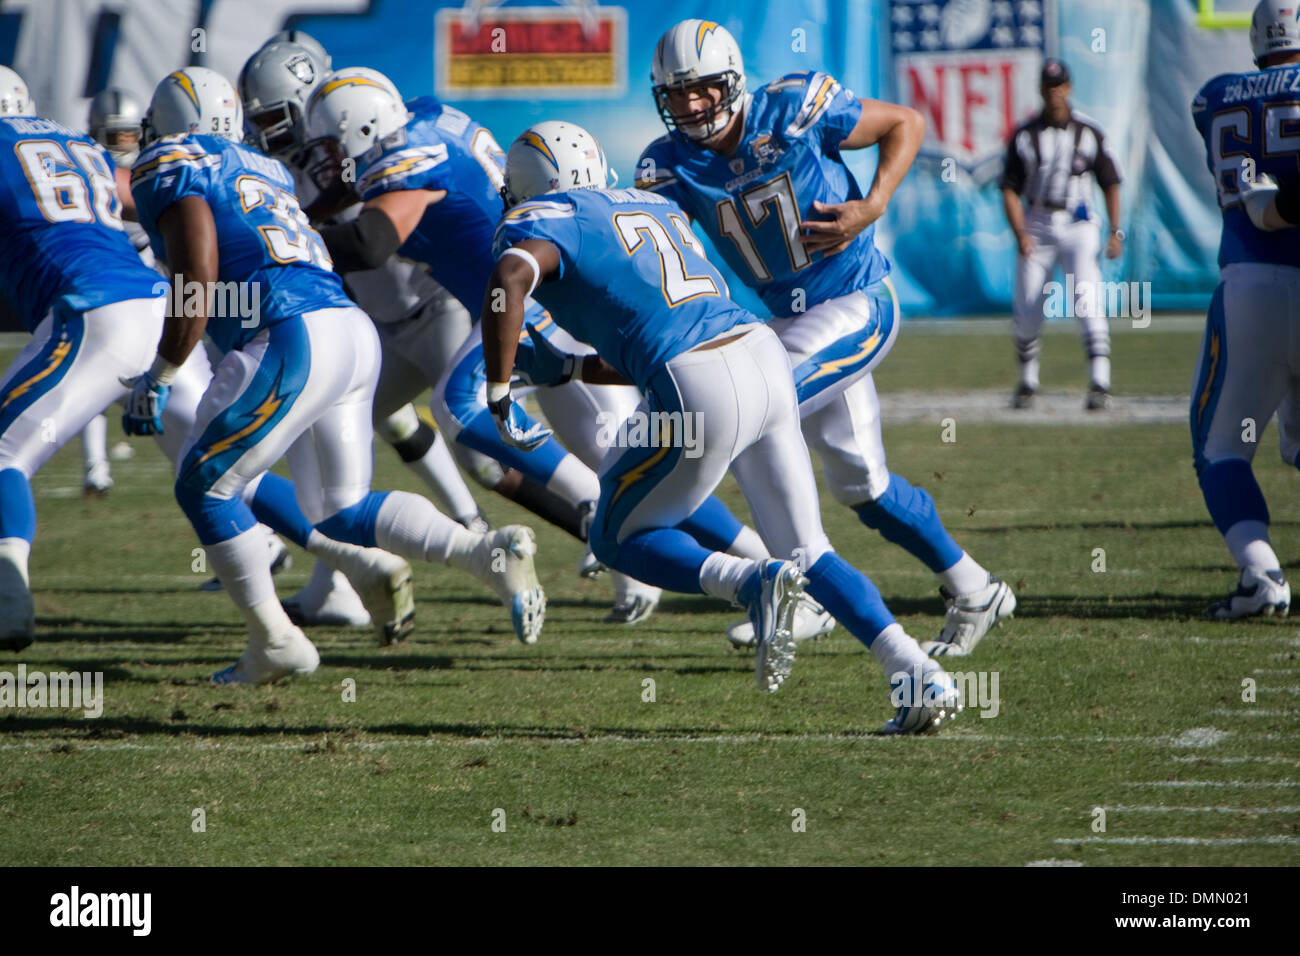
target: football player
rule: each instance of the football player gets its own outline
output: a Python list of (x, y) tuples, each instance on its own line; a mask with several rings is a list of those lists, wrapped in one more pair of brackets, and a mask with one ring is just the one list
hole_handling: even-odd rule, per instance
[(1249, 38), (1258, 71), (1217, 76), (1203, 87), (1192, 102), (1193, 118), (1207, 148), (1207, 163), (1215, 181), (1223, 222), (1219, 259), (1222, 279), (1212, 298), (1189, 408), (1195, 467), (1207, 509), (1240, 571), (1236, 589), (1209, 607), (1210, 616), (1222, 620), (1288, 613), (1291, 593), (1269, 538), (1269, 510), (1251, 469), (1257, 438), (1277, 410), (1282, 459), (1300, 468), (1300, 238), (1300, 136), (1286, 134), (1300, 119), (1295, 90), (1300, 84), (1300, 8), (1291, 0), (1261, 0), (1253, 12)]
[(114, 164), (105, 150), (88, 136), (36, 115), (24, 82), (14, 71), (0, 66), (0, 231), (3, 235), (0, 286), (33, 337), (0, 378), (0, 647), (21, 650), (34, 640), (34, 607), (29, 587), (28, 560), (37, 525), (30, 479), (71, 436), (127, 391), (118, 380), (145, 371), (163, 322), (166, 283), (140, 260), (123, 230)]
[[(376, 71), (356, 67), (331, 74), (313, 94), (308, 106), (308, 135), (323, 159), (314, 172), (327, 192), (339, 181), (344, 160), (355, 164), (355, 193), (364, 203), (354, 221), (322, 229), (322, 235), (339, 269), (374, 267), (396, 253), (419, 262), (468, 309), (480, 308), (492, 267), (491, 236), (503, 209), (501, 196), (503, 155), (492, 134), (465, 114), (426, 96), (405, 104), (392, 82)], [(571, 517), (557, 519), (559, 509), (538, 506), (540, 495), (530, 494), (518, 500), (583, 540), (600, 487), (594, 471), (606, 451), (595, 440), (598, 412), (620, 422), (638, 401), (634, 389), (593, 389), (581, 384), (540, 391), (537, 398), (566, 443), (587, 456), (571, 454), (539, 424), (530, 420), (529, 428), (539, 439), (539, 448), (526, 456), (500, 440), (484, 400), (485, 377), (481, 344), (476, 330), (459, 351), (435, 387), (433, 410), (441, 430), (457, 442), (500, 462), (568, 504)], [(616, 575), (616, 605), (607, 620), (632, 624), (648, 616), (658, 601), (658, 591)], [(744, 547), (746, 530), (715, 500), (710, 504), (717, 529), (726, 521), (727, 546)], [(548, 335), (558, 334), (554, 323), (535, 305), (529, 306), (529, 325)], [(572, 392), (572, 413), (553, 404)]]
[[(167, 264), (180, 288), (207, 290), (199, 306), (167, 317), (153, 366), (133, 382), (127, 421), (130, 431), (154, 428), (168, 398), (168, 383), (206, 329), (224, 356), (204, 394), (178, 470), (176, 497), (197, 532), (215, 571), (243, 616), (250, 633), (247, 648), (236, 664), (213, 676), (217, 683), (261, 683), (316, 670), (320, 655), (281, 607), (259, 549), (253, 513), (241, 497), (251, 482), (284, 455), (300, 483), (320, 482), (298, 496), (311, 523), (297, 538), (320, 549), (329, 538), (459, 567), (489, 585), (509, 608), (516, 635), (526, 643), (538, 639), (546, 602), (533, 568), (534, 539), (530, 529), (515, 526), (490, 534), (469, 532), (417, 494), (369, 491), (372, 464), (370, 410), (379, 359), (378, 338), (368, 318), (347, 298), (323, 245), (297, 204), (292, 177), (283, 164), (239, 145), (244, 135), (242, 109), (232, 84), (212, 70), (191, 66), (168, 75), (157, 87), (144, 122), (144, 148), (131, 173), (132, 196), (156, 255)], [(256, 297), (249, 310), (214, 310), (218, 283), (237, 285)], [(404, 581), (390, 580), (390, 596), (409, 595), (409, 567)]]
[[(804, 586), (876, 655), (894, 689), (895, 716), (882, 729), (889, 733), (913, 733), (936, 727), (961, 708), (951, 679), (892, 618), (871, 581), (836, 555), (822, 529), (815, 479), (800, 427), (795, 389), (785, 351), (775, 333), (727, 298), (725, 280), (706, 258), (678, 205), (663, 196), (644, 191), (609, 189), (604, 153), (591, 135), (573, 124), (545, 121), (526, 130), (510, 147), (506, 172), (507, 211), (494, 236), (497, 261), (481, 311), (490, 410), (505, 441), (526, 449), (539, 443), (511, 400), (510, 383), (513, 364), (533, 383), (579, 380), (608, 383), (632, 382), (646, 395), (637, 415), (659, 415), (657, 440), (612, 451), (601, 467), (601, 494), (590, 538), (598, 559), (641, 580), (682, 593), (705, 593), (745, 605), (756, 636), (759, 688), (774, 692), (789, 675), (796, 647), (791, 628), (798, 595)], [(733, 470), (765, 541), (799, 561), (744, 559), (712, 549), (684, 529), (684, 523), (707, 501), (728, 470)], [(532, 350), (519, 357), (516, 347), (530, 293), (577, 339), (595, 347), (596, 356), (561, 354), (540, 334), (530, 331)], [(699, 424), (697, 455), (686, 449), (684, 425), (689, 416)]]
[[(691, 19), (670, 28), (657, 44), (652, 67), (654, 99), (669, 133), (647, 147), (638, 163), (638, 185), (676, 201), (703, 230), (739, 277), (756, 290), (775, 318), (769, 323), (788, 351), (795, 373), (805, 437), (820, 456), (833, 498), (852, 509), (863, 523), (912, 553), (937, 576), (948, 611), (939, 638), (924, 645), (932, 655), (969, 654), (988, 630), (1015, 610), (1015, 595), (958, 546), (944, 528), (928, 493), (887, 470), (881, 436), (879, 406), (871, 372), (894, 344), (899, 320), (884, 286), (890, 265), (873, 243), (874, 225), (919, 148), (925, 123), (916, 111), (885, 103), (858, 99), (824, 72), (795, 72), (749, 94), (739, 47), (726, 29), (711, 21)], [(871, 189), (864, 197), (840, 153), (879, 144), (879, 163)], [(740, 627), (733, 641), (748, 639), (748, 628)]]
[[(391, 258), (376, 269), (342, 274), (347, 292), (377, 324), (383, 351), (373, 411), (375, 432), (395, 449), (405, 464), (425, 483), (445, 511), (466, 527), (481, 531), (489, 529), (440, 434), (420, 419), (410, 401), (438, 379), (422, 377), (421, 369), (443, 369), (472, 327), (469, 314), (415, 264)], [(303, 170), (304, 111), (309, 94), (329, 72), (330, 59), (318, 42), (302, 31), (285, 31), (269, 40), (245, 62), (238, 82), (250, 144), (286, 164), (295, 177), (295, 188), (302, 206), (309, 207), (318, 192)], [(318, 560), (306, 587), (283, 604), (298, 625), (366, 626), (370, 619), (363, 603), (341, 572)], [(493, 462), (477, 455), (466, 466), (492, 468)], [(294, 40), (282, 38), (292, 32)]]

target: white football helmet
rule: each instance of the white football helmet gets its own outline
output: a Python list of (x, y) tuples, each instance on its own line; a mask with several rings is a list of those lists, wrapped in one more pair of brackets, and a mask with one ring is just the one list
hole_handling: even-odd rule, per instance
[(410, 118), (399, 91), (387, 77), (377, 71), (365, 68), (347, 68), (328, 74), (313, 91), (307, 105), (307, 138), (312, 141), (330, 138), (337, 140), (343, 157), (359, 157), (382, 139), (402, 128)]
[(216, 136), (235, 142), (242, 142), (244, 135), (243, 110), (237, 92), (229, 81), (218, 72), (204, 67), (190, 66), (169, 74), (157, 86), (143, 121), (143, 145), (147, 145), (160, 137), (184, 133), (194, 133)]
[(616, 185), (618, 177), (609, 170), (604, 153), (596, 139), (584, 129), (575, 124), (559, 121), (547, 121), (532, 125), (517, 137), (508, 151), (503, 196), (509, 207), (543, 194), (589, 188), (602, 189)]
[(300, 147), (305, 136), (305, 110), (309, 95), (328, 73), (328, 57), (323, 62), (310, 47), (296, 43), (271, 41), (252, 55), (241, 70), (238, 85), (244, 108), (250, 142), (266, 154), (278, 157), (285, 156)]
[[(676, 129), (692, 139), (699, 141), (710, 139), (725, 128), (739, 106), (745, 91), (744, 67), (739, 46), (727, 30), (712, 20), (689, 19), (676, 24), (661, 37), (652, 60), (653, 91), (661, 118), (669, 129)], [(669, 104), (668, 93), (706, 83), (723, 86), (723, 97), (701, 120), (691, 115), (673, 113)]]
[(1288, 53), (1300, 51), (1300, 5), (1294, 0), (1260, 0), (1254, 11), (1249, 33), (1252, 50), (1256, 65), (1265, 56), (1277, 53)]
[(0, 66), (0, 116), (13, 116), (18, 117), (35, 115), (35, 107), (26, 83), (17, 72), (7, 67)]
[(139, 151), (143, 110), (140, 102), (129, 92), (120, 88), (111, 87), (97, 93), (91, 100), (87, 124), (91, 136), (108, 150), (118, 167), (129, 169), (137, 158)]

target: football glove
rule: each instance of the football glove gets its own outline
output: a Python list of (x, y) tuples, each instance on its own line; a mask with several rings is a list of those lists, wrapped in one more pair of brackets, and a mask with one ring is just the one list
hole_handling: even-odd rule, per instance
[(534, 386), (552, 386), (564, 384), (573, 380), (577, 373), (582, 357), (560, 351), (548, 342), (546, 338), (530, 324), (526, 329), (530, 340), (521, 342), (517, 349), (514, 364), (514, 370), (524, 384)]
[(171, 387), (157, 382), (150, 372), (131, 378), (119, 378), (121, 384), (131, 389), (125, 401), (125, 409), (122, 419), (122, 428), (127, 435), (164, 435), (162, 415), (168, 401)]
[(530, 419), (527, 415), (513, 400), (512, 396), (508, 393), (496, 401), (489, 400), (488, 407), (502, 439), (507, 445), (527, 451), (533, 451), (553, 435), (553, 431)]

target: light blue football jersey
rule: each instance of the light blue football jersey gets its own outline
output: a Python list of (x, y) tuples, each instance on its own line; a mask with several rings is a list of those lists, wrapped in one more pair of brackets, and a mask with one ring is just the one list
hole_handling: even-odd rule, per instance
[(548, 241), (560, 251), (560, 277), (540, 284), (533, 294), (560, 327), (591, 347), (624, 377), (643, 389), (666, 362), (691, 348), (755, 317), (730, 300), (723, 277), (707, 259), (679, 206), (661, 195), (634, 189), (586, 189), (545, 195), (512, 208), (499, 223), (493, 247), (494, 259), (510, 247), (529, 238)]
[(113, 162), (104, 149), (89, 137), (49, 120), (32, 117), (11, 117), (0, 120), (0, 285), (27, 330), (33, 331), (58, 297), (65, 297), (73, 309), (84, 311), (119, 301), (159, 297), (165, 290), (157, 274), (142, 264), (123, 228)]
[[(299, 207), (292, 174), (282, 163), (228, 140), (207, 135), (181, 134), (162, 138), (141, 153), (132, 170), (131, 185), (140, 221), (160, 262), (165, 260), (166, 251), (157, 220), (171, 206), (190, 195), (204, 199), (212, 210), (218, 238), (219, 280), (250, 291), (240, 298), (241, 309), (231, 308), (233, 296), (223, 296), (223, 305), (213, 309), (223, 313), (209, 318), (207, 333), (223, 352), (243, 346), (266, 327), (320, 309), (353, 306), (333, 268), (324, 244)], [(243, 314), (242, 304), (255, 302), (254, 314)]]
[(1192, 103), (1193, 118), (1207, 148), (1207, 164), (1215, 180), (1223, 221), (1219, 258), (1220, 267), (1233, 263), (1250, 262), (1300, 266), (1300, 239), (1296, 230), (1262, 231), (1254, 226), (1240, 200), (1238, 189), (1244, 161), (1252, 162), (1255, 176), (1266, 174), (1278, 181), (1294, 182), (1300, 175), (1300, 66), (1291, 65), (1242, 74), (1223, 74), (1206, 83)]
[(759, 295), (775, 317), (791, 316), (801, 304), (804, 308), (872, 286), (889, 273), (889, 263), (874, 245), (874, 224), (858, 235), (846, 249), (834, 255), (806, 252), (799, 241), (802, 221), (823, 218), (812, 209), (814, 201), (831, 204), (863, 198), (858, 184), (839, 156), (839, 144), (850, 134), (862, 113), (859, 100), (830, 76), (820, 72), (792, 73), (754, 92), (745, 110), (743, 135), (734, 154), (727, 156), (706, 150), (676, 130), (649, 144), (637, 164), (637, 186), (664, 194), (682, 206), (703, 229), (737, 275)]
[(406, 103), (412, 116), (408, 123), (360, 157), (357, 168), (357, 190), (364, 201), (397, 190), (446, 190), (447, 195), (428, 209), (397, 254), (428, 265), (431, 276), (448, 290), (477, 320), (494, 263), (491, 253), (492, 236), (505, 208), (500, 193), (504, 180), (504, 154), (491, 132), (462, 112), (428, 96)]

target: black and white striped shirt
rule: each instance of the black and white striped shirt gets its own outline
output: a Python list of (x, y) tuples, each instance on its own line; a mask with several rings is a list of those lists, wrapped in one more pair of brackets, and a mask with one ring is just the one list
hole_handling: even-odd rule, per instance
[(1065, 126), (1052, 125), (1040, 114), (1021, 125), (1009, 140), (1000, 187), (1011, 189), (1026, 199), (1032, 207), (1052, 210), (1075, 209), (1081, 205), (1091, 205), (1091, 187), (1086, 177), (1090, 171), (1103, 189), (1122, 181), (1119, 164), (1101, 130), (1094, 120), (1072, 109)]

